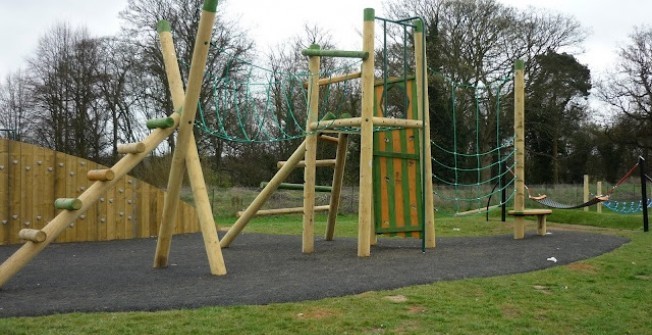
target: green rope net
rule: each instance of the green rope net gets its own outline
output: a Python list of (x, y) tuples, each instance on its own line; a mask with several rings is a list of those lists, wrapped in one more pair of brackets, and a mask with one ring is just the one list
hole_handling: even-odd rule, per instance
[[(503, 204), (498, 194), (513, 186), (514, 178), (510, 171), (514, 164), (514, 152), (511, 139), (503, 139), (506, 134), (501, 131), (501, 118), (507, 113), (501, 103), (504, 96), (508, 94), (503, 91), (510, 78), (505, 78), (485, 86), (458, 83), (438, 74), (446, 84), (446, 89), (450, 97), (447, 110), (436, 111), (437, 120), (431, 122), (450, 120), (450, 136), (441, 141), (432, 140), (433, 181), (437, 184), (435, 194), (439, 212), (452, 211), (458, 213), (472, 211), (489, 206), (488, 200), (494, 198), (494, 206)], [(510, 201), (513, 196), (513, 191), (505, 201)]]
[[(306, 137), (307, 98), (309, 94), (307, 84), (310, 77), (308, 71), (287, 71), (267, 69), (240, 59), (234, 59), (227, 63), (220, 77), (213, 78), (210, 82), (212, 90), (212, 104), (200, 106), (196, 125), (205, 133), (227, 141), (246, 143), (275, 142), (292, 140)], [(351, 113), (350, 99), (358, 88), (350, 81), (346, 81), (320, 86), (320, 120), (329, 113), (338, 116)], [(321, 77), (326, 78), (350, 72), (356, 68), (356, 64), (350, 63), (322, 73)], [(238, 64), (237, 70), (232, 64)]]

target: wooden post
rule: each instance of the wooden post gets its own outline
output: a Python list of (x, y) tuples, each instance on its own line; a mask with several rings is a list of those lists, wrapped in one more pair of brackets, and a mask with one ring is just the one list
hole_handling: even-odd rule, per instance
[(248, 224), (250, 220), (269, 198), (278, 187), (289, 175), (301, 159), (305, 156), (306, 140), (304, 140), (287, 161), (252, 202), (246, 210), (242, 214), (234, 224), (223, 237), (220, 243), (223, 248), (228, 247), (244, 228)]
[[(197, 148), (193, 133), (190, 136), (189, 146), (185, 160), (192, 190), (195, 207), (199, 221), (211, 273), (215, 275), (226, 275), (226, 269), (219, 243), (219, 239), (209, 199)], [(164, 63), (174, 109), (182, 108), (184, 101), (183, 82), (182, 82), (170, 27), (168, 21), (160, 21), (158, 28)], [(178, 180), (179, 184), (182, 180)]]
[(416, 22), (416, 27), (414, 35), (415, 45), (415, 58), (418, 114), (420, 119), (423, 123), (422, 133), (423, 145), (421, 157), (422, 167), (422, 179), (424, 183), (423, 193), (424, 193), (425, 246), (427, 248), (432, 248), (436, 247), (435, 234), (434, 203), (433, 194), (432, 169), (430, 131), (429, 109), (428, 88), (428, 75), (426, 61), (426, 55), (424, 47), (424, 24), (421, 19)]
[(371, 236), (371, 229), (373, 216), (373, 173), (372, 169), (373, 161), (373, 133), (374, 81), (374, 47), (375, 11), (371, 8), (364, 9), (363, 42), (363, 51), (368, 52), (370, 56), (362, 63), (362, 88), (361, 127), (360, 167), (359, 190), (360, 194), (359, 199), (358, 255), (362, 257), (370, 256)]
[(185, 160), (190, 146), (199, 97), (201, 90), (204, 72), (209, 49), (217, 4), (217, 0), (205, 0), (202, 10), (195, 42), (185, 98), (181, 118), (179, 122), (176, 147), (173, 156), (162, 220), (160, 226), (154, 263), (155, 268), (167, 267), (172, 235), (174, 231), (174, 227), (182, 180), (185, 170)]
[(348, 142), (348, 135), (341, 132), (338, 136), (338, 145), (336, 151), (335, 168), (334, 170), (329, 212), (327, 222), (327, 228), (325, 236), (325, 239), (330, 241), (333, 240), (334, 234), (334, 229), (338, 212), (344, 177), (346, 159)]
[[(305, 142), (306, 142), (304, 178), (304, 199), (303, 204), (304, 208), (303, 221), (302, 248), (302, 253), (312, 253), (314, 250), (314, 218), (316, 169), (317, 131), (312, 131), (307, 133)], [(320, 61), (321, 57), (317, 56), (309, 56), (309, 64), (310, 78), (308, 88), (308, 116), (306, 122), (306, 129), (309, 129), (309, 125), (318, 120), (319, 102), (319, 89)], [(309, 48), (312, 50), (319, 50), (319, 46), (314, 44)]]
[[(597, 182), (596, 191), (596, 196), (602, 196), (602, 182), (600, 181)], [(596, 209), (597, 209), (597, 213), (602, 213), (602, 203), (598, 203)]]
[[(588, 194), (590, 193), (589, 188), (589, 175), (587, 174), (584, 175), (583, 184), (583, 201), (584, 203), (588, 202), (589, 198), (590, 195)], [(589, 210), (589, 207), (587, 206), (582, 209), (586, 212), (590, 211)]]
[[(515, 71), (514, 84), (514, 120), (515, 154), (515, 186), (514, 211), (522, 212), (525, 208), (525, 138), (524, 134), (525, 102), (525, 86), (524, 77), (525, 63), (521, 60), (517, 60), (514, 67)], [(524, 238), (525, 227), (524, 216), (515, 216), (514, 231), (514, 239), (520, 239)]]

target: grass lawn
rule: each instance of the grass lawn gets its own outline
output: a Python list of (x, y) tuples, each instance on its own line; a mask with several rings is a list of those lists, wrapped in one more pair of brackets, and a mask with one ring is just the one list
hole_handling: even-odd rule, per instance
[[(0, 319), (0, 334), (284, 334), (652, 334), (652, 234), (642, 232), (640, 215), (597, 214), (580, 211), (556, 211), (549, 219), (551, 229), (580, 229), (629, 237), (631, 242), (610, 253), (591, 259), (545, 270), (516, 275), (435, 283), (385, 291), (367, 292), (359, 295), (313, 301), (255, 306), (220, 307), (152, 312), (64, 314), (41, 317)], [(473, 236), (511, 233), (511, 225), (500, 222), (495, 212), (487, 224), (482, 216), (437, 218), (437, 236)], [(252, 232), (299, 234), (301, 230), (301, 218), (297, 216), (256, 218), (245, 230)], [(341, 216), (335, 234), (353, 236), (356, 232), (356, 216)], [(235, 219), (231, 217), (217, 217), (219, 226), (230, 225)], [(316, 228), (318, 232), (324, 229), (324, 216), (319, 215)], [(532, 222), (527, 229), (535, 227)]]

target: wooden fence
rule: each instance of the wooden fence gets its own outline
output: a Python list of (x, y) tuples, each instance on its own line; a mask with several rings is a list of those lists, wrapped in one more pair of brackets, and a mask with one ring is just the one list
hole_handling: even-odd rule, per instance
[[(4, 139), (0, 139), (0, 245), (21, 243), (17, 233), (23, 228), (41, 229), (59, 212), (53, 207), (56, 198), (75, 198), (93, 183), (86, 178), (87, 170), (106, 168), (91, 161), (29, 144)], [(57, 238), (56, 242), (76, 242), (139, 238), (156, 236), (163, 207), (165, 192), (160, 189), (130, 176), (125, 176), (80, 218), (70, 223), (68, 229)], [(194, 207), (181, 201), (177, 214), (175, 233), (187, 233), (200, 231)]]

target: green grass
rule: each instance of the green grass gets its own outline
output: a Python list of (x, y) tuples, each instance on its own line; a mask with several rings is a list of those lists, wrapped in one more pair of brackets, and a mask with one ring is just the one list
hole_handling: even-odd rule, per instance
[[(199, 334), (652, 334), (652, 298), (652, 262), (649, 255), (652, 251), (652, 234), (640, 232), (640, 216), (619, 216), (571, 211), (555, 211), (550, 220), (597, 227), (586, 228), (600, 233), (617, 234), (630, 238), (631, 242), (612, 252), (589, 260), (525, 274), (444, 282), (408, 287), (390, 291), (367, 292), (359, 295), (313, 301), (257, 306), (216, 307), (158, 312), (100, 313), (80, 313), (40, 317), (0, 319), (0, 334)], [(437, 218), (437, 236), (469, 236), (512, 233), (510, 223), (500, 223), (494, 213), (489, 224), (480, 216)], [(294, 215), (257, 218), (245, 230), (270, 233), (296, 234), (301, 232), (301, 217)], [(339, 216), (336, 235), (353, 237), (356, 233), (356, 217), (351, 215)], [(230, 217), (220, 217), (217, 223), (227, 225), (236, 220)], [(316, 230), (322, 232), (324, 216), (318, 215)], [(552, 223), (550, 229), (567, 227)], [(575, 229), (586, 229), (580, 226), (571, 226)], [(527, 229), (535, 229), (532, 222)]]

